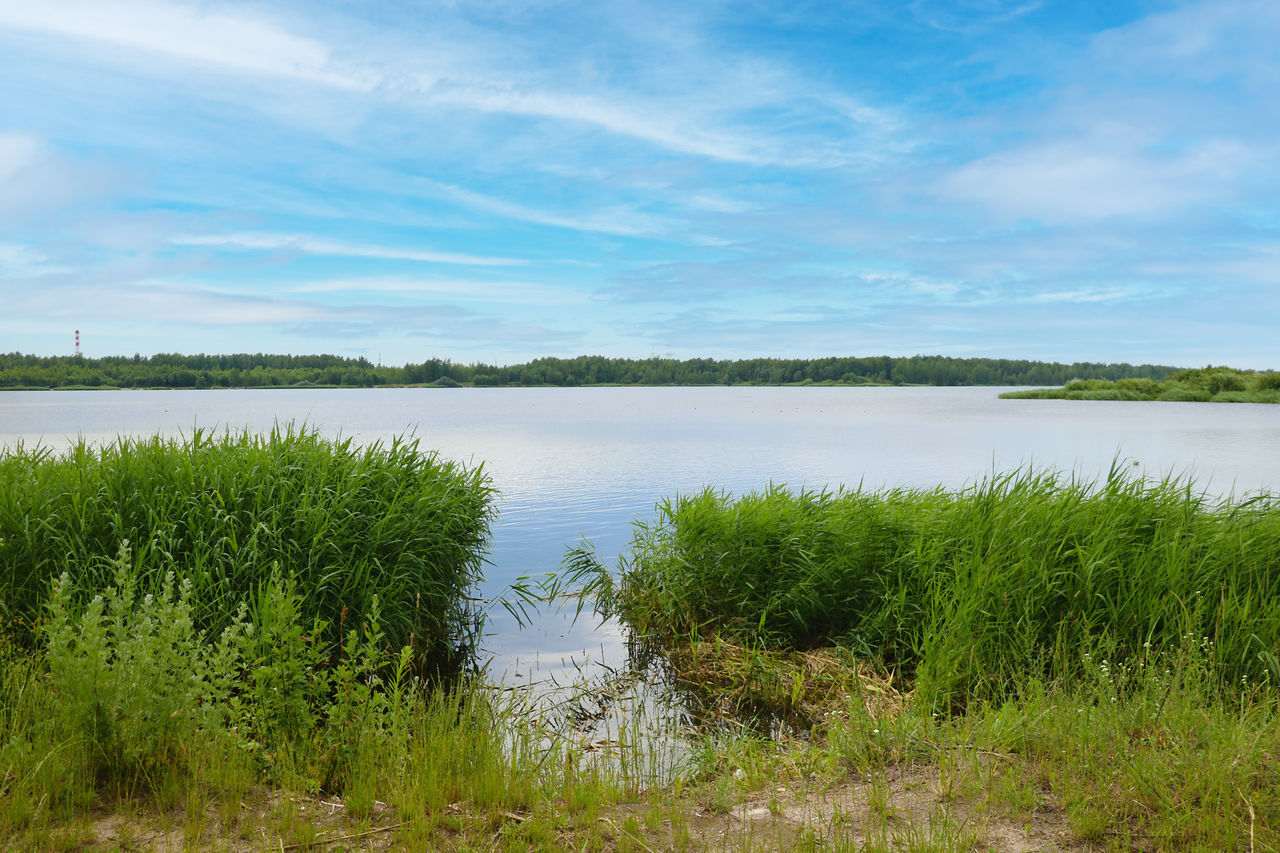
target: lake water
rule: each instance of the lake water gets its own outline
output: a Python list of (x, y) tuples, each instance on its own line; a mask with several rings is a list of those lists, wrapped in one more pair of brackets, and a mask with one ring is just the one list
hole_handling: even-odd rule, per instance
[[(705, 388), (259, 390), (42, 392), (0, 392), (0, 443), (64, 447), (80, 436), (99, 443), (119, 435), (180, 434), (195, 427), (267, 430), (276, 422), (305, 422), (329, 434), (366, 442), (411, 433), (446, 457), (483, 464), (502, 494), (483, 596), (494, 596), (517, 575), (555, 570), (566, 548), (586, 536), (610, 562), (629, 542), (631, 520), (651, 518), (657, 500), (710, 485), (740, 493), (776, 482), (807, 487), (965, 485), (988, 474), (1026, 465), (1099, 476), (1117, 460), (1146, 475), (1189, 474), (1203, 490), (1220, 495), (1280, 490), (1280, 406), (997, 400), (998, 388)], [(500, 609), (491, 620), (486, 644), (495, 674), (507, 681), (558, 679), (600, 661), (615, 665), (625, 656), (618, 627), (550, 618), (522, 632)]]

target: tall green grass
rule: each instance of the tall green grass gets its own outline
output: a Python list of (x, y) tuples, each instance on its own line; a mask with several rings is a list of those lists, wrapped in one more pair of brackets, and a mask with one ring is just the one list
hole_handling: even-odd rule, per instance
[(654, 523), (638, 525), (617, 593), (616, 609), (640, 635), (666, 641), (719, 634), (766, 647), (810, 647), (835, 642), (883, 662), (942, 703), (1002, 695), (1011, 683), (1029, 673), (1070, 680), (1083, 671), (1082, 652), (1104, 650), (1116, 659), (1149, 649), (1179, 649), (1189, 635), (1212, 644), (1215, 670), (1224, 682), (1280, 678), (1280, 506), (1273, 497), (1213, 502), (1184, 481), (1147, 482), (1118, 471), (1093, 483), (1030, 471), (992, 477), (966, 489), (794, 492), (778, 487), (736, 498), (711, 490), (662, 502)]
[(491, 487), (481, 468), (469, 469), (421, 451), (416, 440), (400, 439), (361, 447), (292, 425), (273, 429), (270, 434), (195, 432), (182, 440), (121, 438), (100, 448), (81, 441), (62, 455), (43, 448), (0, 451), (0, 629), (29, 647), (53, 578), (67, 572), (72, 589), (84, 603), (112, 582), (114, 559), (125, 541), (142, 591), (158, 591), (167, 572), (190, 582), (198, 627), (217, 632), (230, 623), (241, 600), (259, 610), (273, 568), (294, 579), (303, 597), (302, 612), (320, 620), (330, 645), (367, 616), (375, 594), (381, 603), (381, 625), (392, 648), (412, 644), (420, 667), (453, 667), (477, 640), (477, 620), (468, 594), (480, 574), (493, 512)]

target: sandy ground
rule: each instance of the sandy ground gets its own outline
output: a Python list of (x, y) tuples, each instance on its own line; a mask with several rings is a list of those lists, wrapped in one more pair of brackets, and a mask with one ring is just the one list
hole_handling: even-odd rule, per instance
[[(981, 805), (954, 794), (938, 767), (916, 767), (899, 771), (893, 767), (874, 779), (847, 778), (833, 785), (789, 782), (758, 793), (728, 810), (714, 812), (690, 798), (683, 822), (687, 848), (712, 851), (814, 849), (921, 849), (999, 851), (1003, 853), (1088, 850), (1088, 845), (1071, 841), (1063, 813), (1044, 801), (1029, 813), (1015, 816), (988, 812)], [(238, 804), (235, 810), (210, 806), (203, 817), (191, 822), (181, 809), (167, 815), (116, 812), (70, 829), (51, 846), (77, 850), (177, 851), (413, 850), (397, 833), (401, 818), (389, 807), (378, 803), (367, 817), (355, 821), (338, 800), (272, 793)], [(679, 846), (670, 819), (656, 825), (645, 818), (654, 807), (646, 803), (603, 807), (595, 842), (566, 832), (554, 844), (562, 849), (667, 850)], [(431, 839), (435, 849), (503, 849), (496, 837), (441, 827)], [(464, 805), (453, 805), (448, 812), (461, 823), (470, 823)], [(526, 817), (507, 813), (498, 823), (520, 823)], [(280, 835), (281, 820), (288, 821), (287, 838)]]

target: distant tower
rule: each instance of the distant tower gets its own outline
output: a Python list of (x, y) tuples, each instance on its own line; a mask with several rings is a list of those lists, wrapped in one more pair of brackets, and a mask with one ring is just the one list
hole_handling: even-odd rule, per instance
[(80, 330), (76, 329), (75, 332), (75, 356), (81, 356), (80, 345)]

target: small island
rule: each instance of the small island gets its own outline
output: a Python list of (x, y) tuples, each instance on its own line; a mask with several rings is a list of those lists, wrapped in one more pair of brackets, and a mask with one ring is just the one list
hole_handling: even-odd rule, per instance
[(1059, 388), (1042, 388), (1008, 392), (999, 395), (1001, 399), (1059, 399), (1115, 401), (1217, 402), (1226, 403), (1280, 403), (1280, 372), (1242, 370), (1220, 366), (1209, 367), (1179, 371), (1164, 378), (1134, 377), (1112, 380), (1096, 378), (1074, 378)]

